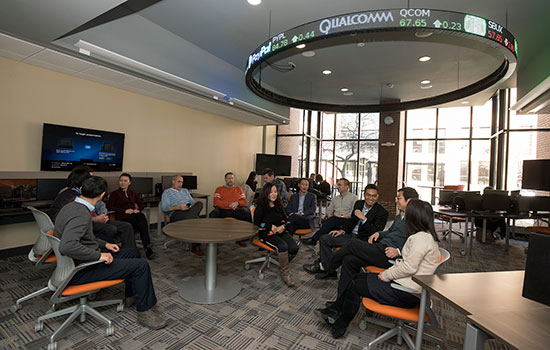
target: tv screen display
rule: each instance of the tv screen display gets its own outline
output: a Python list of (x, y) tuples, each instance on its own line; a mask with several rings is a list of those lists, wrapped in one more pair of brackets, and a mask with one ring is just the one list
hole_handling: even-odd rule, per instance
[(273, 170), (276, 176), (291, 176), (291, 163), (292, 157), (290, 156), (280, 155), (256, 154), (256, 172), (260, 175), (265, 168), (269, 168)]
[(540, 159), (536, 160), (523, 160), (522, 183), (522, 189), (539, 190), (550, 191), (550, 159)]
[(96, 171), (122, 171), (124, 143), (125, 134), (112, 132), (44, 123), (42, 145), (41, 170), (46, 171), (71, 171), (76, 165), (84, 165), (89, 166)]

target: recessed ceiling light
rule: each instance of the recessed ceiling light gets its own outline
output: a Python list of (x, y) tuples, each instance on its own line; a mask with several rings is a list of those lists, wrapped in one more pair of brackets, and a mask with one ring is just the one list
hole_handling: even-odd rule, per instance
[(346, 92), (350, 90), (347, 88), (341, 88), (342, 93), (343, 92)]
[(421, 62), (426, 62), (432, 59), (431, 58), (430, 56), (421, 56), (423, 57), (419, 57), (418, 60)]
[(470, 102), (468, 101), (463, 101), (460, 103), (464, 104), (468, 104)]
[(344, 92), (343, 95), (348, 96), (352, 96), (353, 94), (353, 92), (351, 92), (347, 91), (349, 92)]
[(423, 89), (428, 89), (432, 88), (432, 85), (421, 85), (420, 88)]
[(417, 31), (416, 33), (415, 31), (415, 36), (419, 38), (426, 38), (431, 36), (432, 34), (433, 36), (433, 32), (429, 31)]
[(315, 56), (315, 52), (313, 51), (306, 51), (301, 54), (305, 57), (311, 57)]
[(328, 70), (324, 70), (321, 72), (325, 75), (329, 75), (333, 72), (329, 70)]
[(255, 6), (255, 5), (259, 5), (260, 4), (262, 0), (247, 0), (248, 3)]
[(424, 84), (428, 84), (432, 82), (429, 80), (423, 80), (419, 83)]
[(298, 49), (302, 49), (306, 47), (306, 45), (304, 44), (298, 44), (300, 45), (296, 45), (297, 50)]

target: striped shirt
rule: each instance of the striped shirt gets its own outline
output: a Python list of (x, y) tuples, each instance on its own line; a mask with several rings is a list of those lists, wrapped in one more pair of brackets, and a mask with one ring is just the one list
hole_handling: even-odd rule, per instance
[(187, 189), (183, 188), (179, 190), (173, 188), (169, 188), (163, 192), (161, 202), (161, 207), (163, 211), (168, 213), (171, 216), (173, 212), (168, 208), (171, 206), (177, 206), (183, 204), (190, 206), (195, 203), (195, 202), (191, 195)]

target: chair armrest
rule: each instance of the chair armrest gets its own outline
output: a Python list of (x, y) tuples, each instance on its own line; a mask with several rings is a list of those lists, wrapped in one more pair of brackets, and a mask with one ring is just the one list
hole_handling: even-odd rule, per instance
[(95, 265), (100, 263), (104, 263), (106, 261), (102, 260), (95, 260), (97, 261), (92, 261), (80, 264), (76, 266), (75, 267), (72, 274), (70, 275), (75, 275), (73, 274), (89, 266)]
[(418, 294), (418, 291), (412, 289), (401, 285), (396, 283), (391, 283), (390, 286), (395, 289), (396, 289), (413, 294)]
[(392, 259), (387, 261), (389, 262), (389, 263), (393, 265), (395, 265), (396, 261), (397, 260)]

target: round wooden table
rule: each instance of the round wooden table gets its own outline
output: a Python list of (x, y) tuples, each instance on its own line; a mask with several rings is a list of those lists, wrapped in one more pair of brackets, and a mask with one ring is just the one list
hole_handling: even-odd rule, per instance
[(195, 219), (183, 220), (169, 224), (163, 228), (163, 232), (169, 237), (187, 242), (207, 244), (206, 257), (206, 264), (204, 276), (195, 277), (183, 282), (179, 287), (178, 291), (181, 297), (191, 302), (199, 304), (214, 304), (229, 300), (236, 296), (241, 291), (241, 286), (239, 282), (230, 278), (222, 276), (216, 276), (216, 268), (217, 250), (216, 245), (219, 243), (234, 242), (250, 238), (256, 235), (258, 231), (258, 227), (251, 223), (243, 221), (215, 218), (208, 218), (204, 219)]

